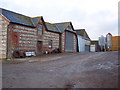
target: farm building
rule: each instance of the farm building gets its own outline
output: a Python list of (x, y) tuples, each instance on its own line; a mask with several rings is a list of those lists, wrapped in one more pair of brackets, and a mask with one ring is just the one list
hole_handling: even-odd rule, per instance
[(47, 29), (50, 31), (54, 31), (59, 33), (59, 47), (60, 51), (65, 52), (76, 52), (76, 32), (74, 30), (72, 23), (70, 22), (54, 23), (54, 24), (46, 22)]
[(76, 52), (77, 48), (76, 45), (77, 47), (77, 41), (76, 34), (76, 30), (75, 32), (73, 26), (71, 22), (64, 22), (62, 23), (54, 23), (60, 32), (60, 47), (61, 51), (66, 52)]
[(92, 42), (91, 40), (90, 51), (93, 52), (99, 52), (100, 51), (100, 47), (98, 43), (98, 40), (93, 40)]
[(90, 50), (90, 45), (91, 41), (88, 35), (85, 30), (86, 29), (78, 29), (76, 30), (75, 30), (77, 35), (78, 43), (78, 51), (81, 52), (89, 52)]
[(120, 36), (112, 36), (111, 39), (111, 50), (114, 51), (120, 51)]
[[(50, 52), (56, 49), (60, 49), (62, 53), (63, 52), (75, 52), (76, 50), (76, 35), (73, 27), (71, 22), (61, 23), (52, 24), (50, 23), (45, 23), (43, 18), (42, 16), (36, 17), (31, 17), (20, 14), (7, 10), (0, 8), (1, 13), (0, 14), (0, 29), (1, 27), (0, 36), (0, 58), (10, 58), (23, 56), (24, 57), (25, 55), (30, 56), (28, 55), (33, 55), (33, 56), (47, 52)], [(72, 40), (69, 40), (70, 39)]]

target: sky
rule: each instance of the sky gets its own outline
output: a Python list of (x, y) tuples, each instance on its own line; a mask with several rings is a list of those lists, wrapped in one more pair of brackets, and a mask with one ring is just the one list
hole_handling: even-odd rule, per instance
[(43, 17), (46, 22), (54, 23), (63, 22), (67, 22), (71, 21), (73, 25), (74, 29), (85, 29), (92, 41), (93, 40), (98, 40), (98, 37), (102, 35), (104, 35), (104, 37), (107, 33), (111, 33), (113, 36), (117, 36), (118, 34), (118, 4), (119, 0), (0, 0), (0, 7), (6, 9), (19, 13), (25, 15), (32, 17), (40, 16), (44, 16)]

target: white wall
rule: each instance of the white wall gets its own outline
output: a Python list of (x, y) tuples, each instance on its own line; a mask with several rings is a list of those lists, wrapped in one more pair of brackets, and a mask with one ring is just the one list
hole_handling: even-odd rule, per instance
[(95, 45), (91, 45), (90, 48), (91, 53), (92, 52), (96, 52), (96, 50), (94, 49), (96, 49)]

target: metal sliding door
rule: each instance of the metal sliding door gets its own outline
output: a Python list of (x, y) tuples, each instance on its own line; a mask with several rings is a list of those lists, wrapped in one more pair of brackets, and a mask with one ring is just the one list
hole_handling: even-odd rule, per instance
[(66, 31), (66, 37), (65, 50), (67, 52), (73, 52), (73, 51), (74, 43), (73, 45), (74, 40), (73, 33)]

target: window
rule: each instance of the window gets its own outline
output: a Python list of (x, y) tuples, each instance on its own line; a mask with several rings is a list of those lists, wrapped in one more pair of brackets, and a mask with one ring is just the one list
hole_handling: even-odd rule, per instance
[(42, 25), (40, 23), (38, 26), (38, 34), (42, 34)]
[(52, 48), (52, 40), (49, 40), (49, 48)]

